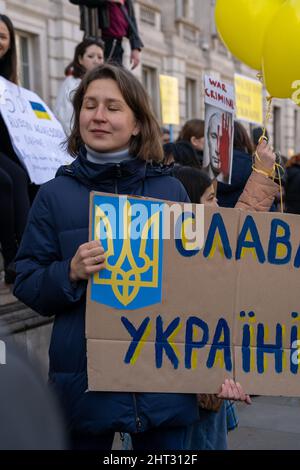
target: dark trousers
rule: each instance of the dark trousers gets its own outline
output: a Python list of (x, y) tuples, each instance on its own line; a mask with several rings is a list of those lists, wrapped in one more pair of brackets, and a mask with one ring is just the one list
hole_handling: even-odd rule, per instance
[(0, 239), (5, 265), (8, 265), (14, 258), (23, 234), (27, 220), (30, 205), (28, 191), (28, 177), (25, 171), (17, 164), (4, 154), (0, 153), (0, 217), (1, 221), (0, 226)]
[(122, 39), (108, 38), (103, 37), (102, 39), (104, 40), (105, 45), (104, 52), (105, 60), (111, 62), (118, 63), (116, 64), (122, 65), (123, 59), (123, 55), (124, 51), (122, 45)]
[[(156, 428), (153, 430), (137, 433), (132, 433), (131, 437), (134, 451), (150, 451), (177, 450), (186, 450), (186, 445), (189, 445), (189, 441), (191, 433), (191, 426), (184, 426), (180, 427), (177, 427), (165, 429), (161, 428)], [(115, 433), (112, 432), (97, 436), (87, 435), (81, 435), (73, 436), (72, 441), (72, 450), (89, 450), (106, 451), (111, 450)]]

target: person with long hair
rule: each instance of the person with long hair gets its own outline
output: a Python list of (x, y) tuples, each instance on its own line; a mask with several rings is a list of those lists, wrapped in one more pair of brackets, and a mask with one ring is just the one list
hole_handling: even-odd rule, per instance
[[(136, 18), (133, 0), (70, 0), (71, 3), (79, 5), (81, 21), (81, 29), (85, 31), (85, 37), (95, 33), (95, 29), (100, 29), (105, 45), (104, 52), (106, 61), (121, 65), (123, 64), (123, 55), (124, 51), (122, 45), (124, 37), (128, 38), (131, 50), (130, 61), (133, 69), (139, 66), (141, 51), (144, 46), (139, 34)], [(93, 32), (85, 30), (87, 25), (90, 31), (89, 21), (86, 21), (95, 11), (97, 18), (92, 28)], [(94, 10), (92, 13), (89, 9)]]
[(287, 213), (300, 214), (300, 154), (296, 154), (287, 161), (286, 168), (285, 196), (285, 210)]
[(14, 29), (13, 25), (10, 19), (6, 15), (0, 14), (0, 54), (1, 76), (14, 83), (17, 84), (17, 68), (16, 45)]
[[(15, 277), (14, 258), (16, 254), (26, 223), (30, 205), (28, 190), (29, 179), (18, 158), (14, 151), (6, 126), (0, 113), (0, 131), (1, 135), (0, 144), (0, 217), (1, 221), (0, 228), (0, 241), (4, 263), (4, 269), (5, 275), (4, 279), (7, 284), (13, 284)], [(12, 22), (6, 15), (0, 14), (0, 76), (16, 84), (17, 84), (17, 66), (16, 45), (14, 28)]]
[(204, 204), (207, 206), (218, 207), (218, 204), (213, 183), (211, 179), (207, 173), (203, 170), (198, 168), (187, 166), (176, 166), (173, 170), (173, 176), (180, 180), (183, 185), (187, 191), (190, 201), (194, 203), (200, 204)]
[(205, 124), (204, 120), (198, 119), (191, 119), (186, 122), (182, 128), (179, 134), (177, 141), (185, 141), (190, 143), (196, 151), (199, 163), (202, 167), (203, 157), (204, 146), (205, 134)]
[[(115, 431), (131, 433), (134, 450), (184, 449), (189, 427), (198, 417), (196, 394), (88, 392), (87, 375), (85, 326), (86, 292), (88, 278), (105, 268), (106, 255), (100, 240), (88, 241), (89, 197), (91, 191), (95, 190), (107, 193), (133, 195), (180, 202), (189, 202), (187, 194), (180, 182), (170, 175), (170, 170), (159, 163), (163, 160), (160, 127), (153, 113), (147, 94), (140, 82), (127, 70), (122, 67), (106, 64), (91, 71), (84, 76), (74, 96), (74, 124), (68, 140), (68, 150), (76, 159), (74, 163), (59, 170), (56, 178), (42, 186), (32, 209), (17, 259), (17, 276), (14, 293), (24, 303), (45, 316), (55, 315), (50, 350), (50, 380), (61, 397), (71, 431), (72, 447), (76, 449), (107, 450), (111, 448)], [(220, 395), (226, 398), (233, 393), (232, 387), (225, 383)], [(233, 387), (240, 399), (247, 400), (245, 393)]]
[(93, 38), (87, 38), (77, 45), (74, 52), (73, 60), (69, 63), (65, 69), (65, 73), (66, 77), (61, 86), (58, 93), (54, 109), (54, 112), (61, 123), (67, 136), (69, 136), (71, 132), (73, 111), (72, 96), (79, 85), (81, 80), (86, 72), (100, 65), (104, 62), (104, 44), (101, 39)]
[(178, 141), (174, 143), (169, 142), (163, 145), (164, 155), (164, 164), (167, 165), (174, 163), (177, 165), (189, 166), (191, 167), (200, 168), (201, 166), (197, 157), (197, 153), (192, 144), (186, 141)]

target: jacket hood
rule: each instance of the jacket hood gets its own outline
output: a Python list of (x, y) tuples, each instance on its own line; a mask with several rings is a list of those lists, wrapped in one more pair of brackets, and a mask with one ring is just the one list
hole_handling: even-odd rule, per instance
[(102, 191), (106, 186), (108, 191), (111, 186), (118, 180), (122, 180), (123, 191), (126, 191), (126, 187), (131, 188), (136, 184), (148, 178), (166, 175), (171, 175), (172, 173), (170, 168), (158, 163), (146, 162), (136, 157), (134, 157), (118, 164), (114, 163), (96, 164), (87, 160), (86, 154), (86, 150), (83, 146), (80, 150), (78, 157), (71, 164), (60, 167), (56, 173), (56, 177), (61, 176), (68, 176), (76, 179), (91, 190), (97, 190), (100, 186)]

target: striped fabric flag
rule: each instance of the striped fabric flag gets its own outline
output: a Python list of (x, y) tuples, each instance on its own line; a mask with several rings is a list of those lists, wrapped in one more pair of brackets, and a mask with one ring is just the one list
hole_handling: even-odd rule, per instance
[(51, 120), (51, 118), (44, 106), (40, 103), (30, 101), (30, 104), (37, 118), (42, 119), (46, 119)]

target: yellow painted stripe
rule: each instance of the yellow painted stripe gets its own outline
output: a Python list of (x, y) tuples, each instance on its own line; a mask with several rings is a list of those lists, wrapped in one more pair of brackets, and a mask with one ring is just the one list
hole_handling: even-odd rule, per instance
[(38, 111), (34, 111), (36, 116), (40, 119), (44, 119), (51, 120), (51, 119), (50, 115), (46, 112)]
[(134, 365), (136, 361), (139, 356), (142, 349), (146, 343), (147, 340), (151, 332), (151, 322), (150, 322), (147, 327), (135, 351), (135, 352), (130, 361), (131, 364)]

